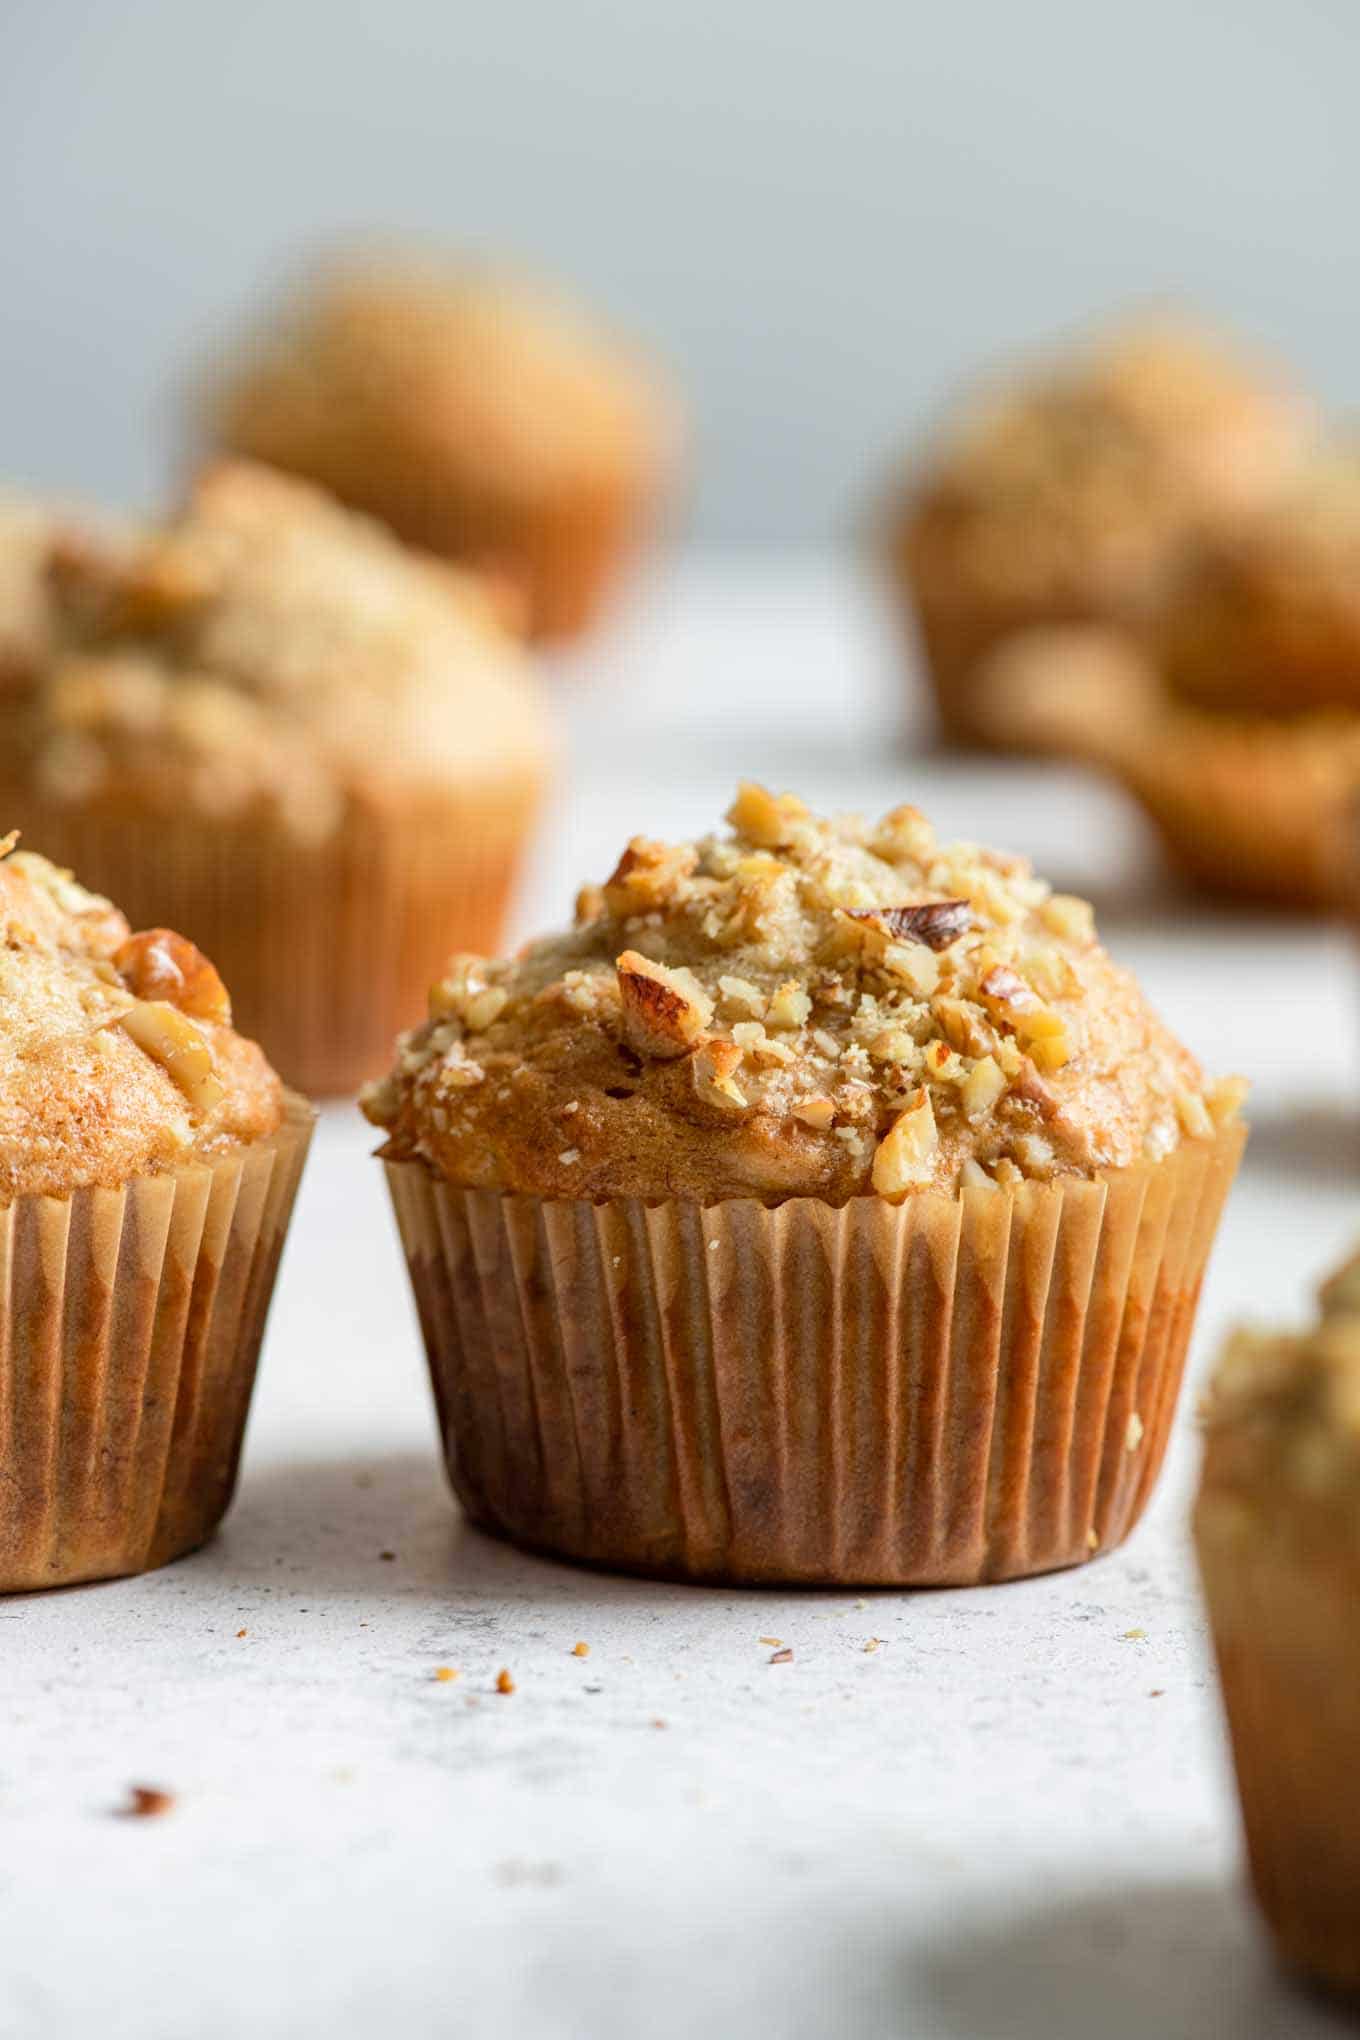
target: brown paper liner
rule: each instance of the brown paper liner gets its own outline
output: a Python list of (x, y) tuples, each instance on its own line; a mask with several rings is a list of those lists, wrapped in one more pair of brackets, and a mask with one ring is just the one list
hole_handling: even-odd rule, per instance
[(22, 1196), (0, 1213), (0, 1592), (45, 1588), (148, 1570), (198, 1546), (215, 1530), (231, 1499), (266, 1314), (315, 1115), (302, 1099), (291, 1098), (279, 1132), (208, 1163), (134, 1179), (120, 1189), (83, 1188), (66, 1198)]
[(1281, 1529), (1268, 1512), (1256, 1521), (1238, 1500), (1215, 1495), (1212, 1440), (1195, 1521), (1196, 1541), (1230, 1733), (1254, 1893), (1284, 1962), (1336, 1989), (1360, 1994), (1360, 1796), (1354, 1775), (1360, 1734), (1360, 1553), (1352, 1520), (1327, 1523), (1325, 1508), (1303, 1506), (1304, 1524)]
[(255, 817), (220, 822), (105, 801), (75, 807), (0, 783), (0, 811), (33, 849), (74, 870), (83, 883), (115, 900), (135, 927), (170, 926), (189, 936), (214, 961), (231, 993), (235, 1025), (260, 1043), (285, 1080), (311, 1096), (347, 1094), (389, 1066), (394, 1036), (425, 1016), (427, 991), (456, 949), (495, 954), (540, 792), (538, 778), (528, 772), (521, 781), (381, 810), (357, 809), (339, 832), (315, 847), (300, 843), (275, 823)]
[(1205, 1261), (1246, 1133), (1240, 1126), (1108, 1179), (915, 1196), (897, 1207), (867, 1196), (835, 1209), (813, 1199), (760, 1203), (549, 1202), (449, 1186), (418, 1161), (386, 1164), (420, 1315), (451, 1481), (474, 1521), (530, 1546), (617, 1568), (709, 1581), (924, 1585), (1005, 1579), (1077, 1563), (1121, 1541), (1141, 1513), (1163, 1458)]

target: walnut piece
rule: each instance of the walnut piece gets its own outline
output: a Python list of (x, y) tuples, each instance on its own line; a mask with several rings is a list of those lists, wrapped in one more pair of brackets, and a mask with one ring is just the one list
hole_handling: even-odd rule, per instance
[(690, 1069), (695, 1092), (704, 1102), (726, 1111), (745, 1110), (749, 1100), (734, 1079), (742, 1060), (742, 1050), (735, 1042), (717, 1039), (705, 1042), (696, 1052)]
[(684, 1055), (697, 1045), (712, 1016), (711, 1002), (688, 972), (675, 972), (628, 949), (615, 960), (622, 1005), (624, 1031), (629, 1044), (641, 1054), (660, 1060)]
[(114, 965), (130, 992), (141, 1001), (165, 1001), (192, 1017), (230, 1025), (232, 1016), (229, 995), (215, 966), (189, 940), (169, 929), (156, 928), (131, 935), (114, 954)]
[(727, 819), (738, 833), (762, 848), (775, 849), (788, 845), (795, 839), (800, 825), (811, 819), (806, 804), (792, 794), (773, 795), (765, 787), (753, 782), (741, 782), (737, 796), (728, 812)]
[(224, 1097), (224, 1087), (215, 1072), (212, 1053), (203, 1035), (177, 1007), (163, 1000), (139, 1001), (118, 1017), (117, 1023), (145, 1054), (164, 1068), (194, 1111), (203, 1114), (213, 1109)]
[(884, 907), (847, 909), (852, 920), (877, 924), (895, 941), (920, 943), (935, 952), (940, 952), (957, 940), (973, 926), (973, 914), (969, 901), (962, 899), (947, 899)]
[(691, 844), (674, 845), (635, 836), (625, 849), (614, 871), (603, 887), (603, 901), (609, 912), (618, 920), (643, 915), (661, 908), (673, 897), (680, 882), (695, 870), (698, 855)]
[(877, 1194), (891, 1199), (930, 1179), (932, 1171), (932, 1159), (938, 1144), (938, 1134), (929, 1092), (922, 1086), (879, 1143), (872, 1164), (872, 1185)]

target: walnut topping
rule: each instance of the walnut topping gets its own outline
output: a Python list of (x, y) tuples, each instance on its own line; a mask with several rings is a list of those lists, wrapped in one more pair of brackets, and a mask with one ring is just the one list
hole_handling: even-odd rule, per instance
[(705, 1102), (727, 1111), (747, 1109), (748, 1099), (735, 1080), (735, 1073), (742, 1061), (742, 1049), (734, 1042), (716, 1039), (705, 1042), (695, 1054), (691, 1067), (692, 1081), (697, 1095)]
[(961, 1091), (962, 1104), (966, 1115), (971, 1119), (980, 1117), (990, 1110), (1006, 1090), (1006, 1078), (994, 1058), (987, 1056), (977, 1061), (965, 1079)]
[(766, 1023), (769, 1027), (795, 1031), (805, 1025), (811, 1013), (811, 997), (794, 981), (790, 980), (779, 985), (770, 1000), (766, 1016)]
[(789, 793), (776, 796), (755, 782), (742, 782), (727, 817), (732, 826), (750, 841), (766, 849), (778, 849), (795, 841), (800, 825), (810, 821), (809, 810), (801, 800)]
[(187, 939), (168, 929), (153, 929), (132, 935), (115, 953), (113, 964), (132, 994), (140, 1000), (163, 1001), (194, 1017), (230, 1026), (232, 1014), (228, 993), (214, 965)]
[(1062, 1068), (1071, 1059), (1072, 1049), (1067, 1027), (1061, 1016), (1045, 1005), (1033, 988), (1008, 965), (995, 963), (985, 970), (978, 983), (979, 996), (993, 1018), (1008, 1026), (1022, 1044), (1028, 1048), (1037, 1067), (1050, 1071)]
[(946, 949), (973, 926), (973, 914), (969, 900), (953, 899), (893, 906), (849, 909), (850, 918), (859, 921), (870, 921), (884, 928), (894, 940), (920, 943), (936, 953)]
[(646, 914), (664, 905), (673, 894), (679, 882), (693, 872), (697, 863), (697, 852), (689, 845), (673, 846), (636, 836), (628, 845), (603, 889), (604, 906), (619, 920)]
[(689, 971), (673, 971), (628, 949), (615, 960), (622, 1003), (624, 1031), (629, 1043), (640, 1053), (660, 1060), (684, 1055), (698, 1043), (712, 1016), (711, 1003)]
[(792, 1109), (794, 1118), (815, 1131), (825, 1131), (831, 1128), (835, 1117), (835, 1108), (833, 1100), (821, 1094), (805, 1097), (796, 1102)]
[(872, 1167), (872, 1185), (877, 1194), (890, 1198), (901, 1195), (913, 1187), (929, 1180), (932, 1170), (932, 1160), (938, 1145), (938, 1133), (929, 1092), (921, 1086), (877, 1146)]
[(212, 1053), (205, 1038), (177, 1007), (163, 1000), (138, 1001), (118, 1016), (117, 1022), (141, 1050), (164, 1068), (196, 1112), (207, 1113), (221, 1101), (225, 1090), (215, 1071)]
[(1039, 917), (1047, 928), (1061, 937), (1088, 946), (1095, 941), (1094, 913), (1090, 903), (1076, 896), (1054, 893), (1039, 906)]

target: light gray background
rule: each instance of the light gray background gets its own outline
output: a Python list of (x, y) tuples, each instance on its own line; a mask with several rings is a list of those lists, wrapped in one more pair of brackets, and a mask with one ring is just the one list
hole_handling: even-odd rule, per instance
[(0, 231), (2, 469), (15, 478), (137, 501), (157, 495), (174, 447), (167, 379), (293, 253), (353, 230), (396, 229), (519, 254), (573, 279), (667, 351), (689, 392), (701, 444), (691, 529), (702, 542), (812, 542), (846, 530), (885, 454), (972, 363), (1132, 295), (1180, 291), (1284, 351), (1332, 402), (1356, 392), (1352, 211), (1360, 154), (1354, 99), (1359, 28), (1349, 0), (1144, 0), (1136, 8), (1069, 0), (1034, 5), (788, 0), (394, 0), (361, 5), (325, 0), (0, 0), (0, 150), (8, 163)]

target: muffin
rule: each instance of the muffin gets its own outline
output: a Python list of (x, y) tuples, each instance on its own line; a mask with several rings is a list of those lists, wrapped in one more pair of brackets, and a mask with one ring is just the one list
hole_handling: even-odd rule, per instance
[(1154, 651), (1169, 688), (1180, 700), (1234, 716), (1296, 717), (1320, 711), (1345, 710), (1360, 717), (1360, 450), (1332, 452), (1309, 463), (1280, 500), (1205, 541), (1187, 561), (1156, 621)]
[(312, 277), (221, 377), (209, 402), (209, 441), (325, 485), (345, 502), (380, 517), (410, 543), (506, 577), (521, 590), (529, 632), (538, 639), (566, 639), (584, 630), (596, 616), (622, 564), (652, 521), (675, 464), (676, 432), (670, 404), (649, 368), (549, 291), (488, 271), (391, 256), (337, 265)]
[(1064, 755), (1107, 772), (1136, 798), (1155, 827), (1170, 866), (1195, 887), (1243, 902), (1314, 912), (1345, 905), (1356, 888), (1351, 824), (1360, 794), (1360, 716), (1336, 707), (1287, 718), (1208, 712), (1174, 695), (1145, 647), (1126, 633), (1096, 624), (1020, 632), (984, 659), (975, 678), (974, 709), (980, 726), (1005, 748)]
[(1360, 1262), (1357, 1255), (1322, 1290), (1320, 1319), (1301, 1335), (1240, 1331), (1228, 1342), (1206, 1405), (1207, 1439), (1194, 1532), (1231, 1736), (1255, 1895), (1284, 1961), (1325, 1984), (1360, 1994), (1360, 1814), (1353, 1769), (1360, 1728)]
[(1052, 894), (1023, 861), (965, 845), (940, 846), (918, 810), (821, 822), (796, 798), (745, 785), (730, 812), (731, 834), (675, 846), (635, 837), (606, 882), (580, 895), (575, 927), (500, 963), (460, 955), (431, 992), (429, 1022), (401, 1040), (395, 1068), (362, 1101), (377, 1126), (416, 1295), (452, 1481), (472, 1520), (533, 1547), (650, 1574), (729, 1581), (919, 1584), (1001, 1579), (1077, 1563), (1120, 1541), (1141, 1512), (1163, 1456), (1205, 1260), (1242, 1143), (1239, 1083), (1210, 1084), (1099, 945), (1084, 902)]
[(189, 941), (163, 927), (134, 935), (120, 912), (40, 856), (14, 851), (13, 835), (0, 846), (0, 1348), (0, 1591), (16, 1591), (143, 1571), (197, 1547), (217, 1526), (231, 1498), (266, 1312), (311, 1127), (311, 1109), (284, 1090), (258, 1047), (234, 1031), (228, 994), (215, 968)]
[(1142, 324), (1120, 327), (1072, 354), (998, 381), (962, 404), (930, 455), (896, 492), (889, 516), (889, 558), (902, 603), (917, 625), (944, 732), (959, 742), (989, 743), (993, 734), (973, 714), (973, 680), (979, 658), (1008, 634), (1031, 626), (1089, 621), (1141, 624), (1189, 544), (1276, 493), (1308, 436), (1308, 411), (1295, 395), (1215, 341), (1188, 328)]
[(544, 779), (547, 744), (543, 708), (521, 651), (495, 623), (475, 579), (408, 551), (386, 532), (309, 487), (250, 464), (226, 464), (202, 476), (186, 509), (167, 526), (100, 543), (66, 532), (47, 563), (54, 610), (49, 654), (0, 694), (0, 811), (122, 902), (135, 921), (191, 927), (232, 984), (242, 1025), (261, 1041), (287, 1080), (315, 1093), (352, 1091), (385, 1062), (393, 1030), (421, 1013), (425, 989), (453, 945), (496, 943)]

